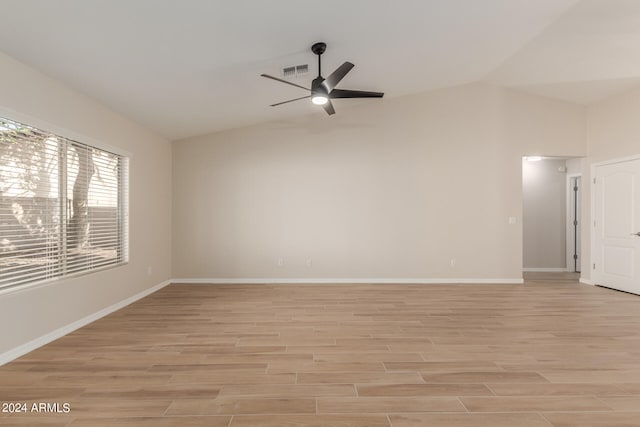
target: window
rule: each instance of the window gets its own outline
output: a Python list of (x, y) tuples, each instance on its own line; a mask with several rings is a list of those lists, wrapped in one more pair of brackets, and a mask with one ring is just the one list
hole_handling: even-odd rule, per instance
[(10, 120), (0, 118), (0, 289), (80, 273), (125, 263), (128, 259), (128, 221), (127, 202), (128, 158)]

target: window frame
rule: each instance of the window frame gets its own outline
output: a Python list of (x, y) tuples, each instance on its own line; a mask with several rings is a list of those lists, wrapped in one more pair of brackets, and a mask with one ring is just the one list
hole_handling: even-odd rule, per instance
[[(62, 272), (56, 276), (14, 285), (4, 285), (0, 287), (0, 295), (44, 286), (125, 266), (130, 263), (130, 169), (133, 157), (132, 153), (122, 149), (70, 130), (27, 115), (18, 113), (4, 107), (0, 106), (0, 118), (15, 122), (65, 140), (65, 145), (72, 142), (118, 156), (118, 166), (120, 173), (117, 185), (117, 199), (116, 224), (117, 232), (116, 237), (121, 240), (116, 250), (118, 261), (112, 264), (70, 272)], [(66, 189), (59, 188), (57, 194), (61, 204), (66, 204), (68, 200)], [(60, 215), (61, 235), (67, 233), (68, 225), (66, 215)], [(67, 163), (59, 163), (58, 177), (66, 173)], [(65, 253), (60, 258), (66, 257)]]

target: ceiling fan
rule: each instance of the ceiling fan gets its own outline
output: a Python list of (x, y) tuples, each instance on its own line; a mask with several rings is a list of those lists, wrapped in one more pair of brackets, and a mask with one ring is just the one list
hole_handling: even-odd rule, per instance
[(350, 98), (382, 98), (385, 93), (339, 89), (334, 88), (355, 65), (346, 61), (325, 79), (321, 74), (321, 55), (326, 51), (326, 43), (319, 42), (312, 45), (311, 51), (318, 56), (318, 76), (312, 82), (311, 89), (302, 86), (282, 79), (265, 74), (261, 74), (261, 76), (267, 78), (297, 87), (311, 92), (309, 95), (270, 105), (273, 107), (287, 103), (304, 99), (310, 98), (313, 103), (317, 105), (321, 105), (329, 115), (336, 114), (331, 99)]

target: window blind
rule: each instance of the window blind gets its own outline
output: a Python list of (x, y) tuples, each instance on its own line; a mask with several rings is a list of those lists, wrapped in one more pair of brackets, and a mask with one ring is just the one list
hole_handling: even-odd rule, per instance
[(0, 118), (0, 289), (30, 283), (43, 281), (125, 263), (128, 259), (128, 218), (127, 205), (128, 161), (126, 157), (10, 120)]

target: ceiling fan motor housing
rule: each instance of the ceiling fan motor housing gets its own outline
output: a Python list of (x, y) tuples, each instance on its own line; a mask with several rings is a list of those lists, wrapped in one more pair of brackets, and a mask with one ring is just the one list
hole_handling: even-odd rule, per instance
[(319, 76), (313, 80), (312, 83), (311, 89), (312, 95), (319, 95), (328, 96), (328, 89), (324, 83), (325, 79), (320, 76)]

